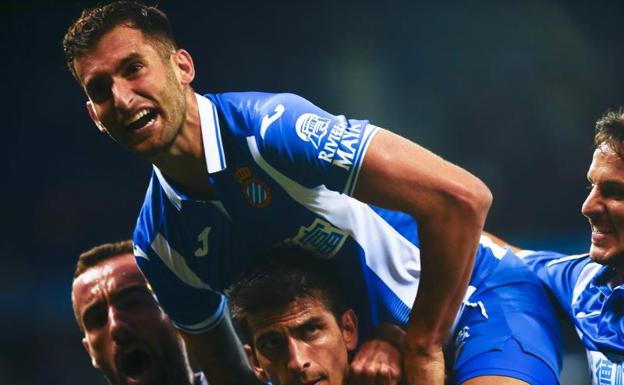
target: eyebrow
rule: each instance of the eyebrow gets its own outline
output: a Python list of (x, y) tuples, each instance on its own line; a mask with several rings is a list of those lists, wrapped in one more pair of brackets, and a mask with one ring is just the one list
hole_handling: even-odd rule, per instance
[[(149, 289), (144, 285), (136, 284), (124, 288), (114, 294), (112, 298), (113, 301), (119, 300), (121, 298), (134, 294), (146, 294), (151, 297)], [(82, 312), (81, 319), (84, 320), (85, 316), (90, 312), (99, 308), (97, 307), (102, 307), (105, 302), (100, 299), (87, 304)]]
[[(119, 73), (122, 68), (126, 66), (131, 62), (138, 59), (141, 59), (143, 56), (136, 52), (133, 52), (128, 55), (119, 61), (115, 68), (115, 73)], [(87, 90), (99, 81), (105, 77), (101, 73), (97, 73), (89, 79), (85, 84), (85, 90)]]

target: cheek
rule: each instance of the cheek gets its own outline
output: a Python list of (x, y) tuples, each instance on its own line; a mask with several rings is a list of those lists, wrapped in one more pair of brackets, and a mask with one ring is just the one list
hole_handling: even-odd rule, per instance
[(619, 233), (624, 233), (624, 202), (619, 202), (616, 204), (614, 204), (609, 207), (609, 214), (614, 225)]

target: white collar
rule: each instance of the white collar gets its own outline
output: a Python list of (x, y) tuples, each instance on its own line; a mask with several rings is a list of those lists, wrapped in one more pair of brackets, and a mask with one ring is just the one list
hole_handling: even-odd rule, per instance
[[(195, 94), (198, 106), (200, 118), (200, 127), (205, 157), (206, 166), (209, 173), (214, 173), (222, 171), (226, 168), (226, 163), (223, 148), (218, 117), (215, 106), (211, 100), (199, 94)], [(154, 165), (153, 167), (161, 185), (167, 197), (179, 211), (181, 208), (182, 196), (171, 186), (158, 168)]]
[(222, 171), (226, 168), (226, 164), (217, 112), (213, 102), (207, 98), (195, 93), (197, 101), (200, 117), (200, 126), (207, 169), (210, 174)]

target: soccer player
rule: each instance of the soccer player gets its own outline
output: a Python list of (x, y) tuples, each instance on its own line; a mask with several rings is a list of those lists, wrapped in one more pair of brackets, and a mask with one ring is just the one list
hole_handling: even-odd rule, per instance
[(77, 263), (72, 286), (72, 304), (77, 322), (84, 335), (82, 342), (91, 358), (94, 367), (100, 369), (112, 385), (135, 384), (208, 385), (202, 373), (194, 374), (190, 366), (182, 338), (153, 296), (145, 279), (136, 264), (131, 240), (122, 242), (105, 244), (93, 248), (81, 254)]
[[(407, 384), (443, 384), (445, 376), (443, 347), (456, 320), (459, 328), (453, 335), (458, 356), (452, 367), (459, 384), (556, 383), (558, 371), (557, 337), (540, 284), (525, 276), (525, 268), (513, 254), (478, 242), (491, 200), (491, 193), (479, 179), (421, 147), (365, 121), (327, 113), (298, 95), (253, 92), (197, 95), (191, 86), (195, 71), (190, 53), (175, 44), (166, 16), (156, 8), (128, 2), (117, 2), (87, 11), (70, 27), (63, 42), (68, 66), (87, 95), (87, 111), (97, 127), (127, 149), (148, 159), (155, 166), (134, 234), (136, 259), (175, 325), (180, 328), (212, 385), (256, 380), (241, 363), (246, 361), (232, 332), (223, 291), (256, 255), (281, 242), (300, 246), (332, 261), (360, 302), (356, 306), (364, 336), (383, 321), (406, 326), (402, 374)], [(463, 300), (463, 311), (456, 317)]]
[[(333, 272), (333, 267), (328, 261), (309, 257), (304, 251), (288, 248), (280, 248), (271, 252), (267, 263), (258, 263), (257, 267), (248, 271), (232, 285), (229, 298), (232, 318), (245, 343), (245, 350), (257, 377), (264, 382), (270, 381), (274, 385), (322, 383), (329, 385), (346, 385), (349, 377), (349, 353), (355, 350), (358, 340), (358, 325), (356, 313), (348, 304), (344, 294), (348, 291), (340, 284), (341, 280)], [(371, 383), (382, 383), (382, 377), (397, 376), (400, 372), (387, 367), (382, 371), (375, 371), (380, 378), (372, 378)], [(399, 329), (402, 337), (404, 332)], [(391, 381), (386, 377), (386, 383)]]
[(624, 384), (624, 109), (617, 112), (609, 112), (597, 121), (593, 157), (587, 176), (591, 189), (582, 207), (582, 214), (588, 218), (591, 229), (591, 245), (588, 254), (566, 256), (558, 253), (545, 251), (523, 251), (519, 253), (553, 294), (572, 322), (585, 347), (594, 384)]

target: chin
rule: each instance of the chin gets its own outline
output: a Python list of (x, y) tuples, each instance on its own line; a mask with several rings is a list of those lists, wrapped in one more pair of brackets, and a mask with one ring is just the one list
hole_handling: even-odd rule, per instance
[(617, 249), (605, 248), (597, 247), (592, 245), (590, 249), (589, 255), (592, 260), (597, 263), (604, 265), (615, 265), (617, 260), (624, 261), (624, 249), (619, 248)]

